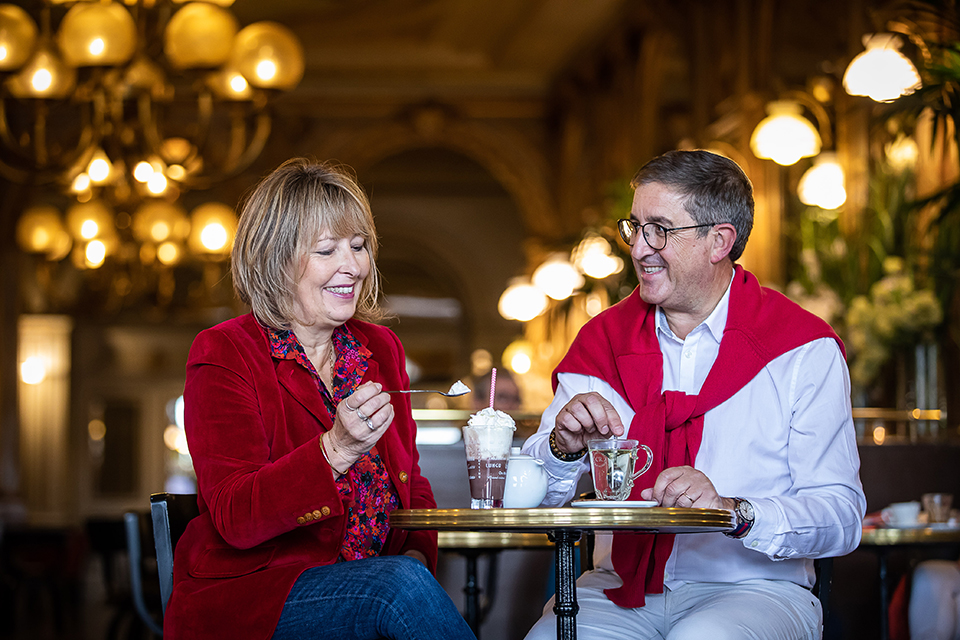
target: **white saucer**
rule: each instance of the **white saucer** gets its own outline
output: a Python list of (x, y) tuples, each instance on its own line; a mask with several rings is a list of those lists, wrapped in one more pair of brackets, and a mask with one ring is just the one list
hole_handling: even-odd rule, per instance
[(620, 508), (648, 508), (658, 506), (658, 502), (651, 500), (633, 500), (621, 501), (595, 499), (591, 500), (579, 500), (571, 502), (571, 506), (576, 507)]
[(948, 530), (960, 528), (960, 525), (956, 524), (952, 524), (948, 522), (943, 522), (941, 523), (931, 523), (927, 526), (932, 529), (948, 529)]

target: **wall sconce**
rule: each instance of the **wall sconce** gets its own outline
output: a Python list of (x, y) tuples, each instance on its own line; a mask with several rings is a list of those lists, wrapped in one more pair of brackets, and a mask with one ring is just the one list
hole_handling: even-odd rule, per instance
[(922, 86), (918, 71), (911, 61), (899, 51), (902, 41), (898, 36), (887, 33), (864, 35), (863, 42), (866, 49), (855, 57), (845, 71), (842, 82), (848, 94), (858, 96), (866, 96), (878, 102), (890, 102), (904, 95), (911, 94)]
[(843, 205), (846, 200), (845, 179), (843, 168), (839, 163), (835, 152), (823, 152), (814, 160), (814, 164), (802, 176), (798, 185), (798, 196), (803, 203), (809, 206), (817, 206), (824, 209), (836, 209)]
[(821, 137), (814, 125), (802, 115), (802, 107), (798, 102), (791, 100), (777, 100), (769, 103), (766, 108), (769, 115), (758, 124), (750, 139), (750, 148), (758, 158), (772, 160), (778, 164), (785, 166), (793, 165), (803, 157), (811, 157), (817, 155), (821, 148)]

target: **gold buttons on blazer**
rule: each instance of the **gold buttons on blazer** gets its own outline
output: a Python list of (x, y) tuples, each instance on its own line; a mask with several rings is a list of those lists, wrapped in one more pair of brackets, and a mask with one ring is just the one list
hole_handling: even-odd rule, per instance
[(408, 479), (408, 475), (405, 471), (401, 471), (399, 475), (399, 479), (403, 484), (407, 483)]
[(308, 512), (303, 516), (306, 521), (309, 522), (313, 520), (314, 518), (313, 514)]
[(305, 524), (306, 523), (306, 519), (302, 516), (297, 518), (297, 523), (301, 525)]
[(319, 519), (321, 518), (321, 514), (320, 510), (314, 510), (312, 513), (313, 518), (315, 519)]
[(328, 516), (330, 513), (330, 508), (326, 506), (323, 506), (320, 511), (323, 517), (324, 516)]

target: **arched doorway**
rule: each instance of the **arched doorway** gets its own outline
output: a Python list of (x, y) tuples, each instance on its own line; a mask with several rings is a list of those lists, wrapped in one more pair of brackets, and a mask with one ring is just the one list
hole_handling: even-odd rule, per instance
[(496, 358), (519, 331), (519, 326), (498, 316), (497, 301), (508, 280), (525, 270), (523, 243), (527, 233), (520, 211), (510, 194), (484, 167), (464, 155), (439, 147), (411, 149), (385, 158), (364, 171), (358, 178), (369, 193), (381, 243), (379, 263), (387, 302), (397, 316), (387, 323), (398, 333), (410, 359), (420, 370), (420, 383), (442, 383), (469, 374), (469, 355), (474, 348), (487, 348)]

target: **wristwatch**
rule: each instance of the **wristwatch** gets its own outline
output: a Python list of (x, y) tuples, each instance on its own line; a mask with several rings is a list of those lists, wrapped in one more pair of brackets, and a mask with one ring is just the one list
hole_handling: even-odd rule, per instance
[(746, 536), (753, 524), (755, 519), (755, 515), (753, 506), (748, 500), (738, 497), (734, 497), (735, 505), (734, 512), (736, 516), (737, 526), (733, 531), (725, 533), (730, 537), (738, 539)]

